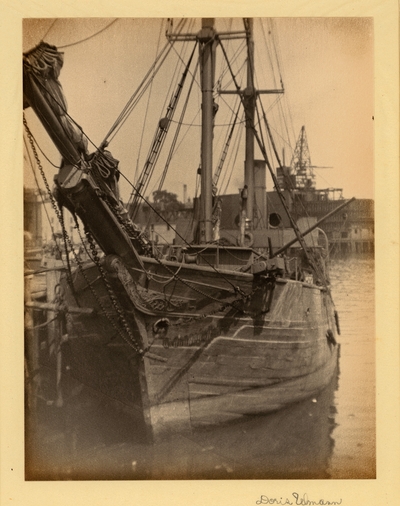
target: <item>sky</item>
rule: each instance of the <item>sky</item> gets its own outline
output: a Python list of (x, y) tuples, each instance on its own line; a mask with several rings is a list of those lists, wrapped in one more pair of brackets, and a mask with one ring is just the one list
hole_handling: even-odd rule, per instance
[[(264, 96), (263, 102), (279, 151), (288, 163), (301, 127), (305, 125), (312, 165), (319, 167), (315, 171), (317, 188), (343, 188), (343, 197), (374, 198), (374, 137), (373, 18), (353, 18), (258, 18), (254, 20), (256, 70), (256, 83), (259, 89), (279, 88), (281, 78), (286, 94)], [(83, 129), (94, 144), (98, 146), (153, 62), (158, 48), (164, 45), (166, 24), (159, 19), (142, 19), (63, 18), (25, 20), (23, 30), (23, 50), (29, 50), (43, 39), (64, 51), (64, 64), (60, 78), (68, 104), (68, 112)], [(109, 149), (120, 162), (120, 170), (133, 183), (143, 165), (159, 119), (165, 110), (165, 100), (172, 92), (170, 85), (180, 51), (186, 51), (182, 57), (187, 59), (189, 49), (182, 46), (171, 52), (171, 61), (151, 88), (151, 96), (145, 95), (142, 106), (136, 108), (111, 143)], [(183, 185), (187, 185), (187, 196), (194, 198), (196, 174), (200, 156), (197, 144), (186, 131), (186, 124), (192, 122), (199, 133), (199, 94), (185, 119), (181, 132), (185, 134), (188, 147), (180, 144), (163, 187), (183, 198)], [(226, 164), (235, 168), (232, 174), (220, 175), (227, 193), (235, 193), (243, 184), (243, 155), (239, 152), (236, 157), (227, 158)], [(230, 121), (228, 116), (234, 103), (218, 97), (220, 108), (216, 117), (215, 141), (216, 145), (214, 166), (218, 161), (223, 126)], [(31, 111), (26, 111), (27, 119), (42, 149), (55, 164), (59, 163), (59, 156), (40, 128)], [(241, 25), (226, 18), (216, 19), (217, 27), (222, 30)], [(240, 74), (240, 42), (230, 42), (229, 49), (238, 54), (235, 70)], [(25, 172), (25, 185), (33, 186), (32, 169), (27, 165)], [(131, 189), (124, 181), (121, 193), (125, 201), (129, 196)], [(43, 159), (49, 179), (57, 171)], [(197, 32), (199, 24), (192, 25), (188, 21), (184, 31)], [(149, 187), (148, 193), (157, 189), (157, 178)], [(217, 72), (223, 62), (217, 58)], [(271, 189), (271, 181), (267, 178), (267, 188)], [(160, 168), (165, 163), (160, 157)], [(174, 19), (175, 28), (180, 20)]]

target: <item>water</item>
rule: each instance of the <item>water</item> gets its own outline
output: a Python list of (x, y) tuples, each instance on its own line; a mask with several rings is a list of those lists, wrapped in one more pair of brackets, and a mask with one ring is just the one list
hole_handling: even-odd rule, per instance
[(143, 431), (131, 425), (129, 418), (116, 413), (103, 401), (84, 390), (78, 392), (73, 401), (61, 409), (54, 406), (39, 405), (38, 420), (34, 425), (35, 430), (28, 431), (26, 459), (27, 479), (36, 480), (112, 479), (137, 480), (166, 479), (310, 479), (375, 478), (375, 345), (374, 322), (374, 260), (357, 258), (333, 262), (331, 276), (335, 303), (340, 316), (340, 358), (338, 375), (320, 395), (273, 414), (251, 418), (228, 426), (196, 431), (192, 436), (177, 434), (160, 444), (150, 445), (145, 442)]
[(337, 391), (335, 392), (334, 403), (337, 409), (335, 420), (336, 425), (332, 435), (335, 442), (335, 447), (330, 464), (330, 475), (335, 478), (375, 478), (375, 339), (374, 264), (372, 260), (358, 259), (349, 261), (339, 261), (334, 264), (332, 274), (332, 286), (335, 297), (335, 302), (341, 318), (342, 334), (340, 339), (341, 345), (340, 371)]

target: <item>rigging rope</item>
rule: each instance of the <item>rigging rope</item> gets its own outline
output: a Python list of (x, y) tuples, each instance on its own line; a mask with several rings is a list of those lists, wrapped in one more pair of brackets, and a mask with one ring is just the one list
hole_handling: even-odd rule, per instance
[[(40, 79), (36, 79), (35, 81), (37, 85), (41, 88), (43, 92), (43, 96), (49, 96), (54, 103), (58, 106), (63, 113), (63, 116), (67, 117), (79, 130), (82, 135), (97, 149), (98, 149), (96, 145), (88, 136), (83, 130), (81, 126), (72, 118), (66, 109), (63, 103), (58, 100), (58, 96), (56, 96), (48, 89), (44, 86)], [(64, 131), (68, 139), (70, 140), (70, 136), (68, 132), (66, 132), (63, 123), (59, 122), (60, 126)], [(31, 68), (34, 73), (35, 69), (28, 61), (25, 61), (24, 65)], [(48, 162), (52, 163), (49, 159)]]
[(281, 86), (283, 82), (282, 80), (282, 76), (280, 60), (278, 53), (277, 44), (274, 37), (274, 33), (275, 31), (273, 27), (273, 20), (270, 18), (269, 17), (268, 21), (270, 25), (270, 31), (272, 36), (272, 40), (273, 46), (275, 53), (276, 62), (278, 66), (279, 75), (281, 84)]
[[(267, 120), (265, 111), (264, 111), (262, 102), (259, 100), (263, 114), (264, 123), (267, 129), (267, 130), (272, 146), (274, 150), (275, 156), (278, 162), (279, 166), (282, 170), (283, 172), (283, 167), (276, 149), (271, 132), (270, 128), (269, 123)], [(297, 199), (296, 202), (300, 202), (300, 204), (303, 210), (306, 217), (309, 218), (306, 208), (302, 200)], [(291, 180), (289, 178), (289, 181), (290, 187), (288, 188), (294, 200), (293, 194), (293, 190), (295, 189)], [(257, 108), (257, 112), (258, 114), (258, 110)]]
[[(303, 250), (309, 264), (313, 269), (317, 276), (319, 276), (319, 268), (308, 250), (303, 237), (289, 210), (282, 192), (266, 152), (265, 147), (256, 128), (253, 125), (252, 128), (254, 135), (268, 168), (276, 190), (294, 231), (297, 238)], [(232, 75), (237, 91), (243, 102), (244, 102), (244, 98), (241, 93), (240, 87), (236, 81), (232, 72)], [(229, 61), (226, 52), (222, 43), (221, 44), (222, 51), (229, 66)], [(326, 289), (328, 290), (327, 283), (323, 274), (321, 279)]]
[[(25, 130), (29, 140), (30, 145), (40, 172), (48, 194), (54, 211), (61, 225), (63, 224), (63, 220), (58, 206), (54, 196), (52, 193), (45, 174), (35, 147), (32, 134), (29, 129), (24, 113), (23, 116), (23, 122)], [(71, 240), (68, 235), (65, 229), (62, 226), (62, 230), (64, 241), (68, 243), (72, 251), (74, 251)], [(72, 284), (71, 287), (71, 291), (75, 296), (75, 291), (72, 282), (72, 278), (67, 274), (67, 280), (68, 284)], [(66, 254), (68, 257), (68, 253), (66, 250)]]
[[(243, 129), (241, 129), (237, 131), (236, 136), (236, 149), (233, 155), (231, 155), (230, 162), (231, 169), (225, 187), (225, 188), (222, 192), (222, 187), (226, 178), (226, 176), (225, 175), (222, 184), (221, 182), (220, 189), (221, 187), (219, 195), (220, 194), (226, 194), (231, 180), (236, 163), (243, 134)], [(241, 122), (241, 123), (245, 122), (244, 115), (244, 111), (243, 114), (243, 118)], [(233, 163), (232, 160), (232, 156), (233, 156)]]
[[(324, 272), (320, 265), (316, 262), (313, 254), (307, 251), (305, 242), (303, 236), (301, 241), (299, 241), (303, 249), (308, 261), (313, 268), (318, 278), (322, 281), (323, 285), (327, 288), (328, 284), (328, 281)], [(267, 119), (264, 112), (264, 120), (271, 143), (277, 160), (280, 168), (283, 170), (281, 161), (277, 152), (276, 148), (269, 126)], [(276, 189), (280, 195), (280, 191), (279, 184), (276, 177), (272, 177), (276, 186)], [(303, 203), (300, 201), (301, 205), (306, 213), (306, 210)], [(291, 218), (291, 216), (289, 216), (291, 223), (295, 223)], [(295, 230), (299, 240), (300, 238)], [(313, 241), (313, 236), (311, 236)], [(293, 195), (293, 192), (290, 193)]]
[[(282, 164), (279, 157), (271, 132), (269, 123), (267, 120), (265, 111), (260, 97), (258, 94), (259, 103), (260, 103), (263, 114), (264, 123), (267, 129), (269, 142), (270, 142), (271, 146), (280, 167), (282, 169)], [(269, 32), (272, 36), (272, 40), (275, 51), (275, 55), (277, 64), (279, 70), (280, 82), (283, 88), (282, 72), (280, 67), (278, 53), (273, 35), (274, 31), (271, 20), (269, 20), (270, 24), (271, 24)], [(284, 114), (280, 117), (283, 118), (284, 123), (288, 139), (290, 138), (289, 133), (287, 127), (286, 119)], [(306, 215), (307, 213), (303, 202), (300, 202)], [(259, 120), (259, 124), (261, 124), (261, 119), (260, 119), (258, 110), (257, 108), (257, 113)], [(264, 27), (262, 23), (261, 24), (265, 39)], [(262, 129), (261, 132), (261, 138), (262, 136)], [(279, 99), (279, 104), (281, 102)], [(271, 64), (272, 66), (272, 59)]]
[[(281, 130), (286, 132), (287, 140), (282, 137), (280, 138), (291, 147), (291, 136), (289, 132), (287, 121), (287, 116), (283, 109), (283, 103), (288, 102), (288, 98), (285, 94), (285, 101), (282, 100), (283, 96), (282, 95), (277, 98), (278, 108), (280, 113), (279, 118), (281, 125)], [(283, 88), (283, 66), (280, 58), (276, 49), (275, 38), (275, 30), (271, 21), (269, 19), (268, 23), (269, 25), (268, 32), (274, 49), (276, 64), (278, 68), (280, 82)], [(266, 37), (264, 23), (260, 19), (260, 24), (267, 52), (269, 62), (271, 69), (271, 73), (275, 87), (277, 87), (277, 83), (275, 73), (275, 68), (271, 53), (272, 51)], [(286, 103), (293, 138), (295, 138), (293, 123), (290, 107)], [(273, 103), (268, 110), (274, 105)]]
[(44, 40), (47, 36), (50, 31), (51, 30), (58, 19), (56, 19), (58, 18), (54, 19), (47, 31), (46, 31), (44, 35), (41, 39), (41, 41), (45, 41)]
[[(154, 76), (150, 79), (154, 79), (154, 77), (163, 64), (173, 47), (173, 44), (167, 41), (159, 54), (134, 93), (129, 100), (102, 141), (101, 146), (106, 146), (115, 136), (123, 124), (127, 119), (136, 105), (138, 101), (147, 89), (151, 82), (151, 80), (146, 83), (150, 75)], [(181, 20), (178, 25), (178, 32), (182, 30), (186, 20)], [(109, 139), (113, 133), (113, 138)], [(140, 92), (139, 98), (136, 97)]]
[(58, 46), (58, 49), (62, 49), (78, 45), (91, 39), (97, 36), (101, 33), (102, 33), (112, 26), (115, 22), (119, 20), (120, 19), (116, 18), (106, 26), (97, 32), (85, 38), (75, 42), (62, 46)]
[(44, 152), (38, 143), (36, 139), (32, 134), (33, 139), (37, 147), (41, 153), (43, 155), (50, 165), (52, 165), (54, 168), (59, 169), (60, 167), (61, 166), (57, 165), (51, 161), (47, 155)]
[[(151, 82), (151, 84), (147, 102), (146, 107), (143, 124), (142, 131), (140, 139), (138, 152), (137, 157), (137, 161), (135, 173), (135, 181), (137, 180), (139, 167), (139, 162), (142, 146), (147, 118), (152, 92), (153, 83), (154, 75), (153, 76)], [(156, 55), (158, 54), (160, 43), (161, 38), (162, 22), (160, 26), (160, 31), (157, 44)]]
[(183, 107), (178, 125), (176, 129), (173, 141), (171, 144), (170, 150), (163, 172), (159, 183), (158, 190), (162, 189), (166, 176), (172, 157), (175, 151), (176, 143), (177, 142), (181, 127), (183, 124), (183, 119), (186, 112), (189, 100), (194, 82), (194, 78), (199, 62), (197, 62), (195, 70), (193, 74), (193, 78), (190, 84), (185, 102)]
[(213, 185), (217, 187), (219, 179), (224, 164), (229, 147), (233, 136), (234, 130), (236, 126), (239, 114), (240, 108), (240, 100), (239, 105), (236, 113), (234, 113), (234, 120), (231, 128), (227, 135), (227, 137), (220, 157), (220, 161), (216, 170), (213, 177)]
[[(275, 87), (277, 87), (277, 84), (271, 54), (270, 48), (267, 39), (265, 32), (264, 24), (263, 23), (261, 19), (261, 23), (260, 23), (264, 41), (265, 43), (266, 50), (270, 67), (270, 69), (274, 84)], [(271, 31), (269, 29), (269, 35), (271, 35)]]
[[(136, 186), (138, 193), (145, 193), (147, 189), (149, 182), (160, 154), (160, 151), (165, 141), (169, 129), (170, 121), (174, 114), (180, 98), (182, 89), (187, 76), (188, 72), (197, 44), (194, 46), (188, 62), (176, 89), (168, 105), (165, 117), (160, 120), (150, 148), (146, 162)], [(139, 209), (140, 201), (139, 196), (132, 191), (130, 199), (131, 204), (130, 211), (131, 218), (134, 219)]]
[[(190, 245), (182, 235), (158, 212), (144, 196), (139, 193), (131, 182), (127, 179), (125, 175), (121, 171), (121, 176), (128, 182), (137, 193), (140, 197), (150, 208), (162, 221), (168, 225), (183, 242), (185, 244), (190, 247)], [(201, 257), (203, 261), (217, 273), (236, 291), (238, 291), (238, 287), (237, 287), (223, 274), (212, 264), (205, 258)], [(160, 264), (163, 265), (168, 271), (168, 268), (164, 264)]]

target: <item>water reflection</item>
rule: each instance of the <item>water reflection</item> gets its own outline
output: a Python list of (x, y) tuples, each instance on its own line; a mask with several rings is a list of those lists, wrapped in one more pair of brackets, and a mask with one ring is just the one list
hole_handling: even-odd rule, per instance
[(252, 417), (240, 422), (221, 427), (197, 431), (191, 435), (176, 434), (160, 444), (150, 445), (146, 444), (142, 428), (132, 426), (131, 420), (117, 413), (103, 402), (83, 390), (73, 402), (61, 408), (41, 406), (36, 433), (27, 453), (27, 479), (141, 479), (207, 479), (328, 478), (327, 470), (334, 444), (331, 434), (334, 427), (335, 408), (333, 404), (333, 397), (337, 382), (336, 376), (327, 388), (316, 397), (291, 406), (281, 411), (264, 416)]

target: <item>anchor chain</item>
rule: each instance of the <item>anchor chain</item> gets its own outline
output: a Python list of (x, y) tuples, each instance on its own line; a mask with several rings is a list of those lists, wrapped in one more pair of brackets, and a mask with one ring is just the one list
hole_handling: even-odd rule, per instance
[(142, 249), (144, 254), (148, 256), (152, 256), (151, 247), (148, 239), (145, 233), (136, 228), (134, 224), (129, 217), (123, 217), (120, 209), (108, 196), (105, 192), (101, 192), (99, 196), (107, 205), (113, 212), (114, 215), (117, 219), (121, 226), (127, 233), (131, 241), (138, 241)]
[[(75, 258), (79, 270), (102, 312), (121, 338), (137, 353), (143, 356), (149, 348), (144, 351), (133, 335), (125, 316), (124, 311), (119, 302), (101, 264), (94, 241), (89, 231), (85, 229), (85, 234), (87, 238), (91, 253), (91, 257), (98, 269), (122, 329), (118, 327), (91, 284), (83, 268), (80, 258), (75, 252), (70, 238), (63, 224), (63, 216), (52, 193), (34, 145), (33, 137), (30, 131), (24, 115), (23, 121), (33, 153), (51, 202), (53, 208), (62, 228), (64, 240), (69, 246)], [(237, 306), (241, 303), (244, 303), (252, 298), (256, 291), (260, 290), (261, 286), (257, 286), (248, 294), (244, 293), (239, 287), (235, 287), (235, 293), (241, 295), (233, 301), (225, 302), (212, 311), (196, 316), (189, 317), (171, 324), (175, 326), (180, 326), (212, 316), (231, 307), (240, 312), (245, 316), (256, 317), (266, 312), (262, 311), (255, 315)], [(143, 248), (147, 253), (149, 243), (143, 240), (143, 236), (133, 225), (122, 218), (118, 209), (109, 200), (105, 194), (101, 196), (113, 210), (119, 222), (131, 238), (140, 241)], [(157, 262), (165, 268), (174, 278), (202, 296), (220, 304), (220, 300), (205, 293), (176, 274), (158, 258), (154, 256)], [(74, 293), (71, 273), (68, 271), (67, 281)], [(67, 319), (72, 322), (72, 317), (68, 312), (68, 308), (64, 305), (64, 309)], [(121, 332), (123, 328), (128, 338)]]
[[(37, 152), (33, 138), (33, 136), (27, 124), (26, 118), (24, 114), (23, 117), (23, 122), (34, 157), (42, 178), (48, 195), (53, 209), (60, 224), (62, 230), (64, 243), (68, 243), (69, 247), (73, 252), (73, 245), (63, 224), (63, 217), (48, 183), (45, 173)], [(69, 271), (67, 277), (67, 281), (72, 290), (72, 278)], [(56, 241), (56, 245), (61, 257), (61, 251)], [(67, 250), (65, 254), (68, 254)]]
[(105, 271), (102, 265), (92, 236), (86, 228), (85, 233), (89, 246), (91, 252), (91, 256), (100, 274), (117, 317), (123, 329), (129, 337), (129, 341), (124, 335), (120, 333), (121, 336), (138, 354), (143, 355), (144, 351), (133, 335), (125, 316), (125, 313), (119, 302), (117, 297), (108, 279)]
[[(23, 122), (35, 159), (48, 194), (51, 204), (62, 229), (64, 240), (68, 245), (73, 254), (79, 270), (102, 312), (114, 329), (127, 344), (137, 353), (143, 355), (143, 349), (139, 346), (131, 332), (126, 320), (123, 315), (121, 320), (120, 315), (122, 311), (120, 308), (116, 311), (119, 318), (125, 331), (129, 337), (128, 340), (105, 307), (98, 295), (92, 286), (85, 272), (79, 257), (75, 252), (70, 238), (65, 228), (62, 214), (58, 206), (50, 187), (34, 143), (33, 136), (28, 126), (24, 114)], [(96, 259), (98, 263), (95, 262), (107, 286), (108, 280), (106, 280), (104, 270), (101, 266), (96, 251)], [(67, 275), (67, 281), (71, 288), (72, 293), (74, 293), (72, 277), (69, 280)], [(73, 320), (69, 314), (66, 305), (64, 310), (70, 323)], [(111, 298), (114, 307), (116, 310), (115, 300), (116, 298), (114, 294)], [(111, 292), (107, 289), (109, 296)], [(91, 251), (93, 252), (92, 246)], [(111, 286), (109, 287), (112, 291)]]

